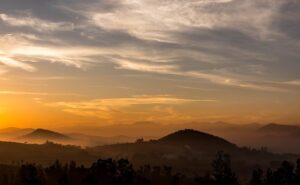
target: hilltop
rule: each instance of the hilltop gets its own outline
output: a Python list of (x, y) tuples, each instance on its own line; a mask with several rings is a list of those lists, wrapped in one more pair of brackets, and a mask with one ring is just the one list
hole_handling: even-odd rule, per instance
[(50, 130), (42, 129), (37, 129), (32, 132), (28, 134), (21, 136), (17, 138), (18, 140), (31, 141), (59, 141), (70, 140), (71, 138), (69, 136), (56, 132)]
[(210, 150), (216, 150), (214, 149), (223, 150), (232, 150), (237, 148), (235, 145), (222, 138), (213, 135), (198, 131), (190, 129), (184, 129), (186, 130), (181, 130), (168, 135), (164, 137), (163, 137), (157, 141), (160, 144), (168, 145), (183, 146), (187, 146), (192, 147), (195, 149), (199, 150), (203, 149), (207, 151)]

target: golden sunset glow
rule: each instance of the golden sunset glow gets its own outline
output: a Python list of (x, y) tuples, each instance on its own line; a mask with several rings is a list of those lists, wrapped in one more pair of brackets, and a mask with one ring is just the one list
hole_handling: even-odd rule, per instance
[(300, 0), (0, 0), (0, 185), (300, 185)]
[[(117, 1), (96, 1), (84, 5), (83, 1), (76, 1), (71, 4), (61, 1), (45, 3), (39, 2), (39, 8), (32, 4), (26, 4), (32, 8), (20, 9), (13, 2), (0, 4), (0, 127), (16, 126), (21, 127), (55, 127), (63, 124), (71, 126), (88, 123), (97, 126), (148, 121), (169, 124), (195, 122), (204, 123), (220, 121), (238, 123), (268, 122), (295, 123), (300, 122), (299, 49), (299, 26), (291, 27), (283, 25), (292, 25), (295, 21), (283, 12), (284, 3), (279, 1), (266, 1), (263, 6), (258, 6), (256, 1), (215, 0), (209, 1), (160, 1), (156, 0), (146, 1), (123, 0)], [(43, 15), (38, 11), (45, 11)], [(261, 15), (258, 20), (257, 13)]]

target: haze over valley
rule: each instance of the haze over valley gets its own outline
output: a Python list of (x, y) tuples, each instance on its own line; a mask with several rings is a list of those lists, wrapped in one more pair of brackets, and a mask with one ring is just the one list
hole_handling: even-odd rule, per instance
[(300, 7), (300, 0), (15, 0), (0, 0), (0, 185), (300, 185)]

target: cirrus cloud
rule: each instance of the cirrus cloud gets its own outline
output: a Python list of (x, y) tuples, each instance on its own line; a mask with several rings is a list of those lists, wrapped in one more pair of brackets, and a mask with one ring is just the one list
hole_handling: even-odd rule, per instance
[[(159, 112), (162, 110), (166, 110), (167, 116), (169, 115), (172, 106), (180, 106), (184, 104), (199, 103), (204, 102), (213, 103), (219, 101), (212, 99), (191, 99), (179, 98), (169, 95), (143, 95), (139, 96), (135, 96), (127, 98), (118, 98), (96, 99), (87, 101), (71, 102), (61, 102), (47, 103), (48, 106), (60, 108), (66, 112), (83, 116), (90, 116), (99, 118), (105, 120), (109, 121), (113, 121), (121, 115), (126, 115), (130, 117), (127, 119), (132, 119), (136, 116), (142, 116), (144, 120), (154, 115), (155, 110)], [(162, 112), (162, 118), (166, 115)]]

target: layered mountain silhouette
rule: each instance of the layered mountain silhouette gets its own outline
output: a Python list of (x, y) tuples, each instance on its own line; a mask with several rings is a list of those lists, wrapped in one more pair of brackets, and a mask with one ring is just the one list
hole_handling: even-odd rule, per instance
[(256, 139), (251, 140), (253, 144), (251, 145), (256, 146), (265, 146), (269, 148), (272, 151), (280, 153), (300, 153), (300, 148), (294, 146), (299, 146), (300, 144), (300, 139), (299, 141), (300, 133), (300, 126), (296, 125), (286, 125), (282, 124), (270, 123), (258, 129), (256, 133), (254, 133), (256, 138)]
[[(10, 163), (13, 161), (26, 161), (40, 163), (44, 164), (54, 160), (59, 159), (64, 161), (69, 160), (75, 160), (81, 163), (89, 163), (100, 158), (125, 158), (129, 159), (136, 165), (142, 165), (149, 164), (161, 166), (162, 165), (174, 166), (177, 168), (183, 167), (188, 169), (199, 168), (208, 169), (210, 165), (210, 161), (214, 158), (217, 152), (223, 151), (231, 155), (236, 161), (244, 161), (243, 165), (251, 165), (255, 164), (259, 161), (265, 164), (270, 162), (288, 158), (294, 160), (293, 156), (276, 155), (262, 151), (241, 148), (230, 142), (222, 138), (206, 133), (195, 130), (187, 129), (178, 131), (156, 140), (145, 141), (141, 138), (135, 142), (127, 143), (115, 144), (93, 147), (89, 147), (84, 149), (75, 146), (55, 144), (50, 142), (45, 142), (45, 140), (51, 141), (71, 139), (68, 135), (63, 134), (43, 129), (38, 129), (21, 137), (24, 140), (44, 140), (43, 144), (29, 144), (6, 142), (0, 142), (0, 163)], [(194, 165), (196, 162), (198, 165)]]
[(133, 143), (116, 144), (89, 148), (89, 151), (95, 155), (100, 155), (106, 157), (115, 157), (138, 158), (142, 161), (151, 159), (155, 156), (159, 158), (163, 161), (165, 159), (177, 159), (181, 157), (188, 158), (208, 157), (209, 158), (213, 157), (218, 151), (224, 151), (232, 153), (240, 150), (242, 152), (236, 145), (229, 142), (219, 137), (214, 136), (206, 133), (194, 130), (189, 129), (185, 129), (170, 134), (157, 140), (144, 141), (140, 139)]
[[(60, 129), (64, 134), (43, 129), (22, 128), (12, 128), (0, 129), (0, 140), (33, 143), (43, 143), (48, 140), (58, 143), (93, 147), (101, 145), (110, 145), (116, 143), (133, 142), (142, 136), (145, 140), (156, 139), (155, 142), (147, 142), (148, 145), (162, 145), (167, 142), (170, 146), (177, 145), (181, 148), (191, 148), (194, 150), (200, 150), (204, 144), (206, 150), (210, 145), (212, 150), (215, 148), (223, 148), (220, 146), (229, 146), (224, 143), (229, 141), (240, 146), (247, 146), (256, 148), (267, 147), (269, 151), (275, 152), (294, 153), (300, 153), (299, 147), (293, 147), (300, 144), (300, 126), (274, 123), (263, 125), (259, 124), (237, 125), (220, 122), (216, 123), (212, 123), (204, 128), (197, 127), (195, 123), (185, 124), (190, 128), (207, 132), (212, 133), (207, 135), (203, 132), (194, 132), (191, 130), (185, 130), (181, 128), (185, 125), (178, 124), (171, 127), (149, 122), (141, 122), (130, 125), (116, 125), (104, 127), (91, 127), (83, 128), (74, 133), (72, 128), (66, 129)], [(220, 139), (224, 138), (222, 143), (219, 139), (218, 145), (209, 143), (207, 138), (215, 138), (214, 135), (218, 135)], [(162, 138), (158, 137), (172, 132), (174, 133)], [(121, 133), (125, 136), (116, 136), (115, 133)], [(197, 143), (193, 143), (192, 140), (197, 140)], [(179, 132), (175, 132), (178, 130), (182, 130)], [(201, 145), (201, 141), (205, 141)], [(145, 129), (148, 132), (145, 134)], [(73, 139), (68, 139), (68, 137)]]
[(21, 136), (17, 138), (18, 140), (33, 141), (62, 141), (71, 140), (71, 138), (69, 136), (56, 132), (50, 130), (42, 129), (37, 129), (32, 132), (28, 134)]
[(273, 123), (269, 123), (271, 124), (268, 124), (260, 128), (259, 129), (258, 131), (262, 133), (268, 133), (272, 134), (270, 133), (277, 134), (289, 134), (297, 132), (300, 132), (300, 127), (295, 125), (285, 125)]
[(80, 162), (90, 162), (96, 159), (87, 152), (79, 147), (70, 145), (66, 146), (49, 142), (42, 144), (28, 144), (12, 142), (4, 142), (0, 141), (0, 164), (11, 164), (12, 162), (25, 161), (29, 163), (48, 164), (53, 161), (58, 160), (65, 162), (72, 160)]
[(35, 130), (31, 128), (21, 128), (11, 127), (7, 127), (9, 128), (0, 129), (0, 138), (3, 140), (9, 140), (13, 138), (15, 138), (29, 133)]

